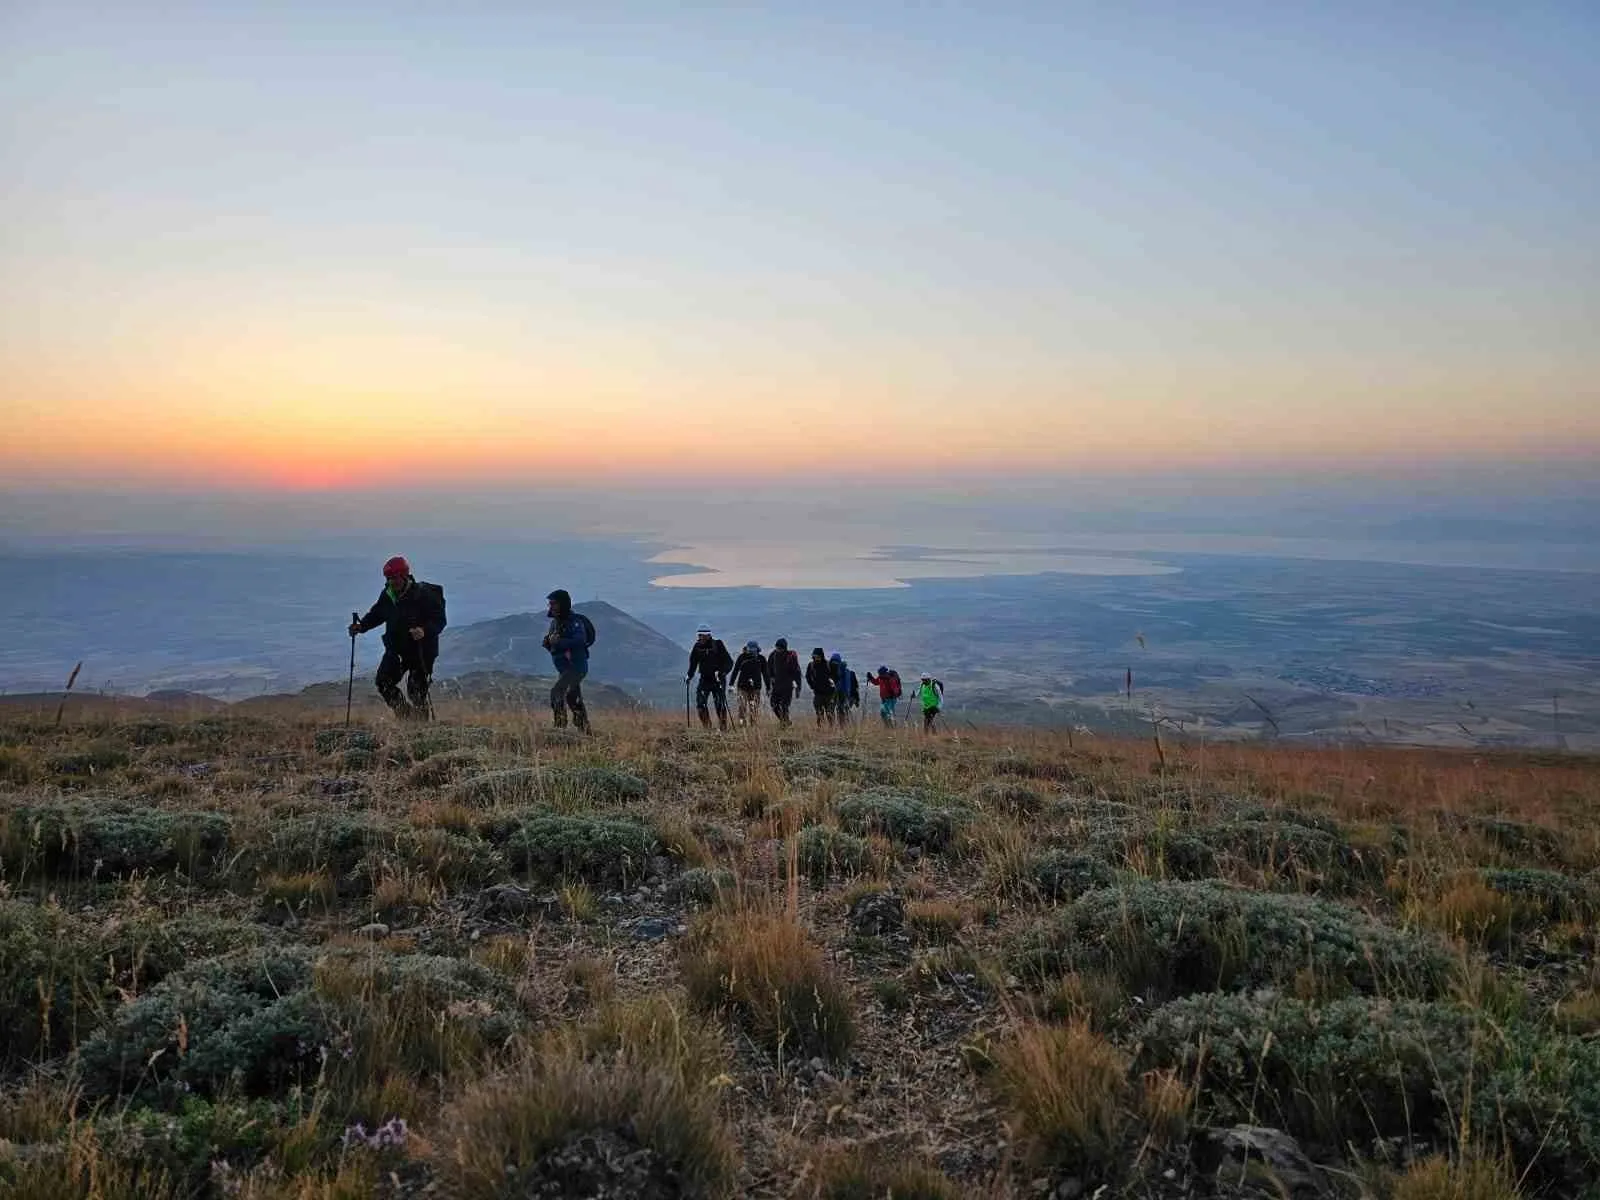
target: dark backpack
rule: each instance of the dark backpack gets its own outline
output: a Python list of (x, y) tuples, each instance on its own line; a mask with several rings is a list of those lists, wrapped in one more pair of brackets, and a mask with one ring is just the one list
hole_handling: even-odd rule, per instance
[(886, 677), (888, 681), (887, 694), (889, 699), (899, 699), (902, 695), (902, 684), (897, 671), (889, 670)]
[(583, 614), (574, 612), (571, 616), (582, 624), (584, 631), (586, 646), (591, 647), (596, 643), (596, 631), (592, 621)]
[(440, 625), (441, 631), (447, 624), (445, 598), (443, 586), (423, 581), (417, 581), (417, 588), (425, 590), (436, 598), (438, 605), (440, 617)]

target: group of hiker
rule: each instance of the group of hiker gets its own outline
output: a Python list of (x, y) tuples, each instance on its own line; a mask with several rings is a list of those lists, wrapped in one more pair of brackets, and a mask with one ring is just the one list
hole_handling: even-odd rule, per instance
[[(847, 725), (861, 702), (860, 681), (841, 654), (815, 647), (804, 670), (785, 638), (778, 638), (772, 652), (764, 656), (757, 642), (748, 641), (736, 659), (708, 625), (699, 626), (685, 677), (686, 696), (692, 682), (700, 721), (709, 728), (714, 705), (721, 729), (729, 728), (728, 689), (730, 681), (738, 697), (737, 722), (746, 726), (757, 722), (764, 693), (780, 725), (791, 725), (790, 709), (804, 687), (811, 690), (817, 726)], [(347, 631), (352, 640), (351, 681), (354, 675), (354, 638), (382, 626), (384, 652), (375, 677), (376, 690), (400, 720), (431, 720), (430, 688), (441, 635), (447, 622), (443, 587), (416, 579), (406, 558), (397, 555), (383, 564), (384, 588), (365, 616), (354, 613)], [(555, 726), (589, 732), (590, 724), (581, 691), (596, 635), (592, 621), (574, 610), (569, 592), (560, 588), (547, 595), (548, 627), (541, 644), (550, 653), (556, 677), (549, 696)], [(881, 723), (893, 727), (903, 692), (899, 674), (885, 665), (867, 674), (866, 682), (878, 690)], [(942, 705), (943, 684), (924, 671), (912, 696), (923, 712), (923, 732), (932, 732)]]
[[(764, 655), (757, 640), (747, 641), (736, 659), (708, 625), (700, 625), (690, 656), (684, 686), (694, 685), (695, 704), (701, 724), (709, 728), (713, 706), (721, 729), (729, 728), (728, 690), (730, 683), (737, 697), (737, 722), (743, 726), (757, 723), (764, 693), (780, 725), (791, 725), (791, 706), (805, 688), (810, 689), (817, 726), (846, 725), (861, 704), (860, 678), (839, 652), (828, 655), (823, 647), (814, 648), (803, 672), (797, 652), (789, 648), (787, 638), (778, 637), (771, 652)], [(898, 672), (883, 664), (875, 673), (869, 671), (865, 681), (878, 689), (880, 719), (885, 727), (893, 727), (904, 690)], [(924, 732), (932, 732), (942, 705), (943, 684), (924, 671), (913, 696), (922, 708)]]

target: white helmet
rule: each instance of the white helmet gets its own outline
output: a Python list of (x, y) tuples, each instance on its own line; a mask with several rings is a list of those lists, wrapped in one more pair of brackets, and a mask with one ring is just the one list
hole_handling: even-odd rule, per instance
[(930, 673), (926, 672), (922, 672), (919, 678), (923, 681), (931, 681), (932, 677)]

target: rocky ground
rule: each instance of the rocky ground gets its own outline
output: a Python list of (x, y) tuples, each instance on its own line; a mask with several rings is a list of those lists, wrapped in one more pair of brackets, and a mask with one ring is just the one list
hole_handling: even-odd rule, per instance
[(1592, 955), (1600, 889), (1600, 763), (1585, 757), (1113, 741), (1022, 731), (924, 737), (906, 730), (693, 732), (650, 717), (613, 715), (592, 739), (552, 731), (522, 714), (445, 711), (439, 724), (409, 728), (367, 718), (353, 730), (294, 715), (79, 721), (16, 713), (0, 729), (0, 1192), (21, 1197), (1176, 1197), (1600, 1195), (1600, 998)]

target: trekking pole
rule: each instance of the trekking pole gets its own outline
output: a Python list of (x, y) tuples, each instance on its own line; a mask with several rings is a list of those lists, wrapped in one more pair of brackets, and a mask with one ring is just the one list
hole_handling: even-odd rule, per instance
[[(351, 646), (349, 676), (349, 680), (347, 688), (347, 706), (345, 728), (349, 728), (351, 721), (351, 709), (353, 697), (353, 680), (355, 663), (356, 643), (356, 633), (352, 631), (350, 638)], [(360, 619), (358, 613), (352, 612), (351, 627), (358, 625)]]
[(690, 689), (690, 682), (686, 677), (685, 684), (685, 718), (686, 728), (691, 728), (690, 711), (690, 699), (689, 695)]

